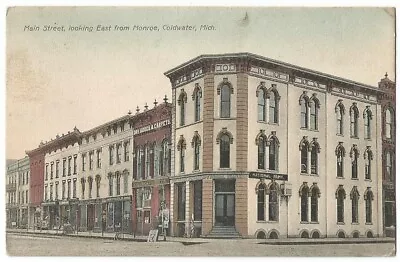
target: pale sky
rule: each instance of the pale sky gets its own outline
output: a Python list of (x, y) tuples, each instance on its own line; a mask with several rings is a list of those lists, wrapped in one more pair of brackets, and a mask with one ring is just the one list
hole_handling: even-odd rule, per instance
[[(124, 115), (131, 109), (133, 113), (138, 104), (142, 111), (146, 101), (151, 107), (154, 100), (161, 101), (165, 94), (171, 99), (171, 85), (163, 73), (176, 66), (201, 54), (248, 52), (375, 86), (387, 72), (394, 81), (395, 63), (394, 11), (375, 8), (302, 8), (178, 8), (70, 7), (17, 7), (8, 10), (7, 22), (6, 128), (6, 158), (23, 158), (25, 150), (36, 148), (41, 140), (45, 141), (72, 130), (75, 125), (82, 132)], [(121, 32), (37, 32), (23, 31), (26, 25), (34, 26), (59, 25), (69, 26), (126, 25), (131, 27), (135, 25), (159, 26), (160, 32), (137, 31)], [(195, 25), (197, 32), (162, 31), (162, 25)], [(198, 31), (202, 24), (215, 25), (216, 31)]]

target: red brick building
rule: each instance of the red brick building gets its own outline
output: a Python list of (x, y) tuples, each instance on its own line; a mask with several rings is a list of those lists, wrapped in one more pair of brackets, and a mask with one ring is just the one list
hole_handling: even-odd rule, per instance
[(141, 113), (137, 112), (134, 118), (133, 136), (134, 148), (132, 194), (132, 224), (134, 232), (139, 235), (147, 235), (152, 228), (157, 228), (163, 221), (166, 229), (168, 226), (169, 216), (168, 212), (170, 205), (170, 187), (169, 185), (171, 151), (170, 141), (171, 135), (171, 110), (172, 106), (164, 99), (165, 103), (159, 105), (155, 104), (154, 108), (150, 109), (146, 107), (145, 111)]
[(41, 203), (43, 202), (44, 188), (44, 170), (45, 154), (41, 147), (44, 145), (41, 143), (38, 148), (31, 150), (26, 152), (29, 157), (30, 171), (30, 175), (29, 182), (30, 180), (29, 197), (29, 225), (35, 225), (39, 221), (41, 214)]
[(396, 86), (395, 82), (391, 81), (386, 73), (385, 77), (379, 83), (379, 88), (385, 92), (380, 99), (380, 101), (382, 108), (382, 146), (383, 188), (382, 196), (383, 198), (383, 212), (384, 230), (385, 236), (395, 237), (396, 217), (396, 210), (395, 197), (396, 193), (395, 189), (396, 181), (395, 155), (396, 133), (395, 116), (396, 106), (395, 102), (396, 96)]

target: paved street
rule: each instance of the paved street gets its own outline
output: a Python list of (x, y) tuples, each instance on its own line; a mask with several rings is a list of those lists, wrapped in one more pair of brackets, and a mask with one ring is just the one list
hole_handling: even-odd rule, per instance
[(195, 242), (188, 243), (176, 242), (159, 242), (153, 243), (125, 241), (117, 241), (105, 239), (81, 238), (61, 236), (43, 235), (33, 235), (7, 234), (6, 241), (8, 254), (14, 256), (74, 256), (78, 255), (83, 256), (312, 256), (389, 256), (394, 254), (395, 243), (365, 244), (327, 244), (305, 245), (274, 245), (260, 244), (261, 240), (254, 239), (246, 240), (201, 240), (203, 243)]

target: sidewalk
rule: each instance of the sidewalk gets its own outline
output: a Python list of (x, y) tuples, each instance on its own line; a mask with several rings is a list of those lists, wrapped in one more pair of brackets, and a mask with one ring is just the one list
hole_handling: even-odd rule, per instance
[[(293, 238), (271, 239), (221, 239), (199, 238), (172, 237), (166, 236), (166, 242), (179, 242), (183, 244), (198, 243), (204, 243), (220, 241), (244, 241), (256, 244), (277, 245), (302, 245), (325, 244), (361, 244), (390, 243), (395, 243), (395, 238), (347, 238), (343, 239), (339, 238), (325, 238), (315, 239)], [(103, 233), (85, 232), (81, 232), (65, 235), (62, 234), (62, 230), (48, 230), (18, 229), (6, 229), (6, 233), (20, 234), (23, 235), (29, 234), (34, 235), (50, 235), (64, 237), (75, 237), (98, 238), (114, 240), (115, 233)], [(122, 241), (126, 241), (147, 242), (147, 236), (135, 236), (128, 234), (120, 235)], [(163, 236), (159, 236), (159, 242), (163, 242)]]

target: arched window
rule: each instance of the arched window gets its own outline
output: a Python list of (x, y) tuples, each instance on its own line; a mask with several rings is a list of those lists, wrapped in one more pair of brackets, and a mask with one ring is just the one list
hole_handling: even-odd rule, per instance
[(279, 113), (278, 104), (279, 96), (275, 90), (273, 90), (269, 92), (269, 123), (278, 123), (278, 111)]
[(358, 162), (359, 152), (355, 145), (354, 144), (350, 152), (352, 172), (352, 179), (357, 179), (358, 177)]
[(357, 106), (354, 103), (353, 105), (350, 109), (350, 136), (353, 137), (358, 137), (358, 119), (359, 115)]
[(339, 135), (343, 135), (343, 129), (344, 111), (344, 107), (340, 100), (336, 105), (335, 110), (337, 122), (337, 134)]
[(276, 183), (271, 183), (270, 187), (269, 188), (269, 221), (278, 221), (279, 215), (278, 193), (278, 187)]
[(372, 114), (371, 110), (367, 107), (365, 111), (364, 112), (364, 133), (365, 139), (371, 139), (371, 129), (372, 123), (371, 125), (372, 118)]
[(220, 117), (223, 118), (230, 118), (231, 97), (231, 88), (228, 84), (224, 84), (221, 88), (221, 113)]
[(266, 105), (265, 96), (265, 92), (263, 88), (259, 88), (257, 95), (258, 93), (258, 121), (266, 121), (266, 108), (265, 103)]
[(143, 170), (142, 166), (143, 158), (143, 152), (142, 148), (138, 147), (136, 151), (137, 167), (137, 174), (136, 172), (137, 178), (138, 180), (143, 179), (143, 174), (142, 170)]
[(179, 169), (181, 173), (185, 172), (185, 156), (186, 142), (183, 136), (182, 134), (178, 142), (177, 149), (179, 152), (180, 169)]
[(308, 141), (303, 141), (300, 148), (301, 152), (301, 173), (308, 173), (308, 149), (309, 145)]
[(394, 181), (393, 164), (393, 155), (392, 151), (388, 151), (386, 152), (385, 163), (386, 166), (385, 171), (386, 169), (385, 180), (392, 182)]
[(364, 155), (365, 161), (365, 179), (371, 179), (371, 167), (373, 156), (372, 152), (369, 147), (368, 147)]
[(202, 96), (200, 87), (197, 83), (196, 85), (193, 96), (195, 104), (195, 122), (200, 121), (201, 100), (201, 96)]
[(178, 104), (180, 108), (180, 126), (186, 125), (185, 124), (185, 104), (187, 101), (187, 96), (186, 92), (182, 89), (181, 88), (181, 92), (178, 99)]
[(200, 140), (199, 136), (195, 136), (193, 139), (194, 157), (194, 170), (199, 170), (200, 162)]
[(99, 190), (100, 192), (100, 187), (101, 177), (100, 175), (96, 175), (95, 179), (96, 183), (96, 196), (97, 198), (100, 197)]
[(309, 111), (308, 105), (306, 97), (302, 97), (300, 101), (301, 111), (301, 128), (308, 128), (308, 109)]
[(311, 187), (311, 222), (318, 222), (318, 199), (320, 195), (320, 191), (318, 187), (315, 185)]
[(318, 154), (320, 150), (319, 143), (314, 140), (311, 145), (311, 174), (318, 174)]
[(357, 223), (359, 222), (358, 215), (358, 205), (359, 193), (356, 186), (354, 186), (350, 194), (350, 196), (352, 204), (352, 223)]
[(365, 194), (364, 195), (366, 211), (366, 223), (372, 223), (372, 206), (373, 194), (370, 188), (367, 188), (367, 190)]
[(265, 136), (260, 136), (260, 138), (258, 140), (258, 169), (265, 169), (265, 156), (266, 144), (266, 140)]
[(337, 222), (340, 223), (344, 223), (344, 202), (345, 196), (346, 194), (344, 188), (343, 190), (343, 186), (339, 186), (336, 193), (337, 203)]
[(223, 134), (220, 138), (220, 168), (229, 168), (230, 166), (230, 139), (228, 135), (227, 134)]
[(113, 177), (112, 173), (110, 173), (108, 174), (109, 184), (109, 196), (113, 196)]
[(301, 205), (301, 222), (308, 222), (308, 195), (309, 189), (307, 185), (303, 185), (300, 191)]
[(344, 172), (344, 162), (345, 150), (343, 146), (342, 147), (342, 142), (340, 142), (335, 151), (336, 156), (337, 160), (337, 177), (343, 178)]
[(260, 221), (264, 221), (265, 219), (265, 184), (261, 183), (260, 184), (258, 187), (257, 194), (257, 220)]
[(269, 170), (278, 170), (278, 142), (276, 137), (272, 136), (271, 136), (269, 140)]
[(318, 130), (318, 115), (317, 102), (313, 99), (311, 99), (310, 102), (310, 129), (313, 130)]
[(391, 139), (393, 134), (393, 128), (394, 118), (393, 109), (390, 107), (389, 106), (386, 110), (385, 115), (385, 135), (387, 139)]
[(161, 176), (165, 176), (168, 172), (169, 159), (168, 148), (168, 140), (166, 139), (162, 141), (159, 159), (159, 171)]
[(116, 194), (117, 196), (120, 195), (121, 181), (121, 177), (119, 172), (116, 172), (115, 177), (116, 175)]
[(149, 143), (147, 146), (146, 144), (145, 151), (145, 179), (149, 178), (150, 176), (150, 148)]
[(88, 197), (91, 198), (92, 198), (92, 193), (93, 179), (90, 175), (88, 178), (88, 184), (89, 190)]

